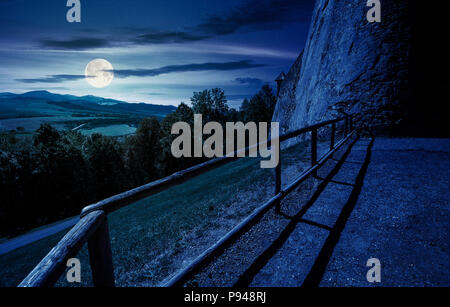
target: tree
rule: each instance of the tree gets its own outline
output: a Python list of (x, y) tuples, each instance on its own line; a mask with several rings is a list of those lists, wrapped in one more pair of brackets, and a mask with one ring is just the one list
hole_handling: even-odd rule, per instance
[(202, 114), (204, 121), (216, 121), (222, 123), (226, 122), (226, 116), (229, 108), (227, 102), (225, 94), (223, 90), (219, 88), (214, 88), (210, 90), (205, 90), (201, 92), (194, 92), (193, 97), (191, 97), (192, 108), (195, 114)]
[(184, 169), (192, 165), (193, 163), (192, 159), (180, 158), (176, 158), (172, 156), (171, 147), (172, 143), (176, 136), (171, 134), (171, 130), (173, 125), (178, 122), (185, 122), (189, 124), (193, 128), (193, 122), (194, 112), (189, 106), (182, 102), (178, 107), (176, 111), (166, 116), (161, 123), (161, 131), (162, 135), (161, 142), (162, 151), (161, 154), (162, 166), (164, 175), (169, 175), (179, 170)]
[(229, 109), (224, 91), (223, 90), (218, 88), (215, 88), (211, 90), (211, 96), (213, 108), (213, 120), (223, 123), (225, 122), (227, 113)]
[(153, 118), (146, 118), (141, 121), (135, 135), (128, 137), (126, 141), (127, 152), (126, 153), (127, 166), (136, 184), (139, 185), (151, 181), (160, 177), (159, 164), (161, 163), (160, 159), (161, 157), (160, 153), (161, 149), (160, 141), (161, 137), (160, 124), (156, 118), (152, 117)]
[(60, 141), (61, 137), (58, 131), (49, 124), (45, 123), (40, 125), (40, 126), (34, 135), (33, 140), (35, 146), (43, 145), (48, 147), (56, 145), (56, 143)]
[(243, 122), (247, 122), (251, 121), (258, 122), (270, 122), (272, 118), (276, 103), (276, 98), (269, 84), (265, 84), (258, 93), (249, 100), (245, 99), (242, 104), (240, 110)]
[(228, 112), (226, 118), (227, 116), (227, 122), (236, 122), (240, 121), (241, 115), (240, 117), (240, 112), (233, 108), (230, 108)]
[(120, 192), (123, 188), (127, 186), (124, 177), (124, 165), (122, 157), (122, 149), (119, 143), (113, 137), (109, 137), (96, 133), (95, 133), (88, 137), (83, 147), (85, 156), (89, 169), (89, 181), (92, 188), (95, 199), (101, 199), (111, 196), (116, 193)]
[(170, 135), (171, 135), (171, 129), (173, 125), (177, 122), (185, 122), (192, 126), (193, 124), (194, 112), (188, 105), (183, 102), (182, 101), (178, 107), (177, 107), (176, 111), (167, 115), (166, 116), (161, 122), (161, 126), (162, 136), (164, 137)]
[(75, 132), (67, 132), (61, 133), (51, 126), (47, 124), (43, 124), (37, 131), (34, 137), (34, 154), (31, 165), (31, 177), (27, 182), (23, 184), (25, 192), (25, 201), (29, 212), (35, 214), (34, 218), (39, 217), (39, 219), (36, 223), (40, 224), (75, 214), (78, 214), (87, 199), (86, 184), (87, 171), (81, 148), (81, 142), (74, 142), (83, 137)]

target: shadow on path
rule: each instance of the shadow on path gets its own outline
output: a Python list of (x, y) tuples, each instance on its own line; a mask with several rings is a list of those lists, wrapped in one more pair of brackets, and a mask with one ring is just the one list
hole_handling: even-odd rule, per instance
[(363, 185), (365, 176), (370, 163), (371, 151), (374, 141), (373, 137), (369, 145), (368, 144), (365, 160), (358, 174), (352, 191), (347, 202), (343, 208), (335, 224), (332, 228), (323, 246), (310, 271), (304, 281), (301, 287), (318, 287), (323, 278), (325, 272), (335, 247), (339, 240), (342, 232), (344, 230), (346, 223), (352, 212), (356, 204)]
[[(329, 181), (329, 182), (342, 185), (350, 186), (354, 186), (354, 184), (340, 181), (332, 180)], [(325, 180), (325, 178), (317, 177), (316, 178), (320, 180)]]
[[(338, 172), (349, 155), (355, 143), (359, 140), (359, 136), (354, 139), (333, 169), (319, 185), (311, 198), (307, 203), (295, 216), (291, 217), (285, 214), (281, 214), (285, 217), (291, 220), (276, 239), (272, 243), (261, 255), (259, 255), (246, 271), (242, 274), (234, 285), (236, 287), (248, 287), (258, 273), (268, 262), (284, 244), (295, 229), (298, 223), (302, 222), (325, 229), (331, 232), (333, 232), (337, 225), (331, 229), (329, 227), (310, 221), (301, 219), (316, 201), (332, 179)], [(358, 180), (361, 174), (361, 170), (358, 176)], [(372, 141), (369, 146), (373, 145), (373, 139)], [(366, 156), (366, 161), (368, 160)]]

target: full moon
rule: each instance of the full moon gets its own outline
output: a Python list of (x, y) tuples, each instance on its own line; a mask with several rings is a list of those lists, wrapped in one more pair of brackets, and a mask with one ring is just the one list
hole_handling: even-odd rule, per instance
[(113, 66), (107, 60), (101, 59), (94, 59), (88, 63), (85, 69), (85, 76), (88, 83), (94, 87), (99, 88), (103, 88), (107, 86), (111, 83), (114, 78)]

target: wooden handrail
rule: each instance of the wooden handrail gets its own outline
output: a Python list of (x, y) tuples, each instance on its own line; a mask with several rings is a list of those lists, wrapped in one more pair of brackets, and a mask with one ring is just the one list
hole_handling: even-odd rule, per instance
[[(142, 199), (158, 193), (171, 187), (182, 183), (192, 178), (237, 159), (237, 151), (235, 151), (232, 158), (227, 156), (213, 159), (176, 173), (161, 179), (111, 197), (84, 208), (81, 213), (81, 217), (82, 217), (91, 212), (98, 210), (102, 210), (109, 214), (123, 207), (131, 204)], [(280, 142), (296, 137), (307, 132), (314, 131), (325, 126), (344, 120), (346, 117), (343, 117), (306, 127), (286, 134), (279, 137)], [(245, 150), (249, 150), (248, 146)]]
[(95, 211), (87, 215), (78, 222), (61, 240), (41, 261), (25, 279), (20, 283), (19, 287), (49, 287), (54, 285), (66, 268), (67, 260), (75, 256), (83, 246), (102, 224), (105, 220), (105, 213), (102, 211)]
[[(165, 190), (227, 163), (236, 160), (238, 150), (233, 155), (213, 159), (134, 189), (106, 199), (84, 208), (81, 213), (81, 219), (60, 241), (19, 285), (21, 287), (44, 287), (54, 285), (66, 268), (67, 260), (75, 256), (87, 241), (94, 286), (111, 287), (115, 285), (107, 217), (108, 214), (130, 204)], [(207, 260), (249, 227), (275, 204), (279, 207), (281, 200), (297, 186), (317, 170), (339, 148), (350, 138), (354, 131), (348, 132), (349, 122), (352, 129), (352, 115), (346, 115), (343, 117), (323, 122), (290, 132), (278, 137), (280, 142), (296, 137), (308, 132), (312, 132), (311, 144), (312, 166), (283, 190), (281, 186), (281, 162), (275, 169), (276, 182), (275, 187), (275, 196), (259, 208), (214, 245), (205, 252), (192, 264), (172, 279), (168, 285), (178, 285), (201, 266)], [(321, 128), (332, 124), (330, 146), (330, 151), (317, 161), (317, 131)], [(335, 145), (336, 123), (345, 120), (345, 138)], [(243, 150), (248, 150), (251, 146)]]

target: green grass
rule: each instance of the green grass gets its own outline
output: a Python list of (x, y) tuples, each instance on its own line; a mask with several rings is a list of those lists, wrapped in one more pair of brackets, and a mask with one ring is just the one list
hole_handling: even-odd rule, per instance
[[(220, 238), (224, 231), (228, 231), (272, 195), (274, 182), (273, 170), (260, 168), (259, 159), (243, 158), (202, 175), (108, 215), (114, 266), (117, 284), (121, 286), (129, 286), (138, 284), (155, 285), (173, 272), (176, 268), (181, 266), (180, 259), (188, 255), (192, 258)], [(65, 233), (59, 233), (4, 255), (0, 256), (0, 286), (16, 286), (60, 239)], [(304, 153), (305, 147), (302, 143), (283, 151), (282, 168), (309, 158)], [(89, 261), (86, 247), (78, 254), (82, 264), (82, 287), (91, 285)], [(57, 285), (68, 286), (64, 273)], [(209, 240), (201, 243), (209, 234)], [(215, 233), (218, 228), (222, 231)]]
[[(48, 116), (15, 118), (10, 118), (0, 119), (0, 132), (7, 132), (13, 130), (19, 130), (18, 127), (22, 128), (24, 133), (31, 133), (38, 129), (42, 123), (48, 123), (59, 130), (70, 130), (81, 125), (84, 125), (80, 131), (88, 135), (89, 135), (95, 132), (110, 136), (120, 136), (134, 133), (136, 128), (144, 117), (131, 115), (109, 114), (96, 113), (88, 114), (74, 114), (69, 113), (52, 116)], [(163, 116), (158, 113), (153, 115), (153, 116), (162, 121)]]
[(113, 125), (105, 127), (100, 127), (89, 129), (80, 129), (79, 132), (85, 135), (91, 135), (94, 133), (98, 133), (107, 136), (118, 136), (127, 135), (135, 133), (136, 129), (135, 127), (132, 127), (126, 124), (122, 124), (120, 125)]

